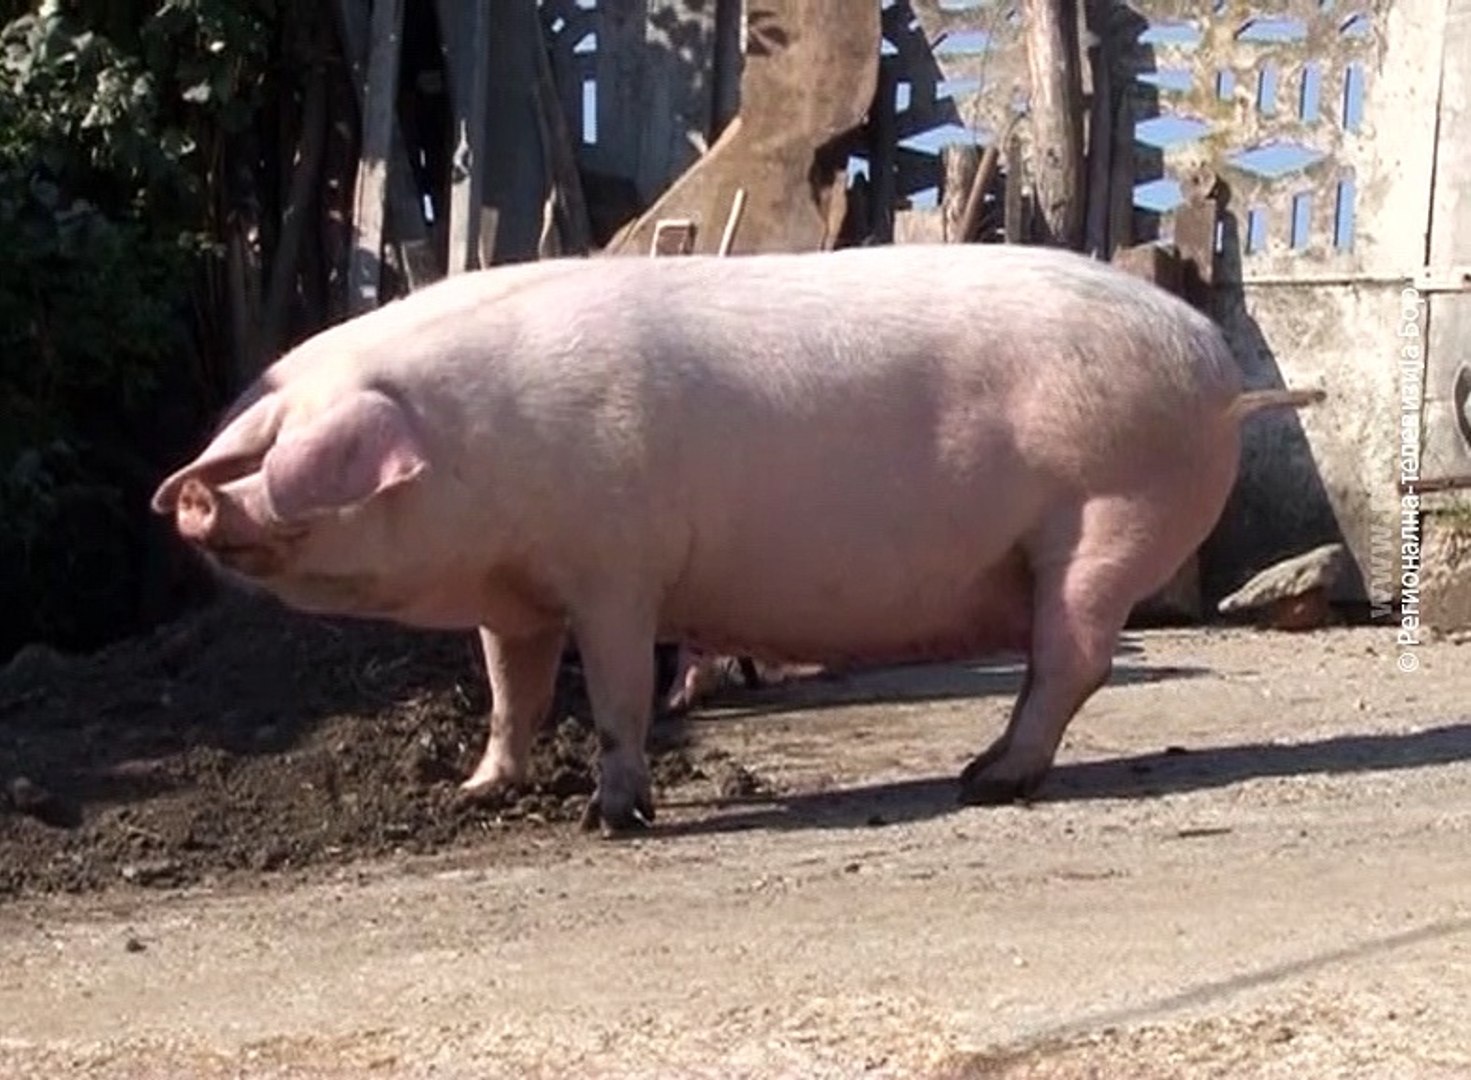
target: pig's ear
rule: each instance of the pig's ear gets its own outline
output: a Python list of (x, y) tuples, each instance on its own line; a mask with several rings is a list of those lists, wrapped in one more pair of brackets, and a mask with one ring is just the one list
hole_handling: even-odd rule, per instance
[(279, 393), (271, 392), (260, 396), (226, 423), (199, 457), (164, 480), (154, 494), (151, 505), (155, 513), (172, 514), (185, 481), (196, 478), (209, 485), (227, 466), (237, 469), (246, 462), (253, 469), (269, 450), (281, 425), (283, 414), (281, 399)]
[(266, 456), (262, 467), (268, 501), (273, 514), (282, 523), (298, 523), (311, 516), (355, 507), (384, 492), (414, 479), (428, 467), (428, 460), (403, 408), (383, 393), (371, 390), (359, 392), (336, 404), (300, 428), (285, 432)]

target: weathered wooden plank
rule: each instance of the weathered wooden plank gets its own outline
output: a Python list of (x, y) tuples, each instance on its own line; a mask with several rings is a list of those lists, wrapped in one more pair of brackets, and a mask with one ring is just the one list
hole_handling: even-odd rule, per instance
[(1082, 140), (1076, 9), (1072, 0), (1026, 0), (1024, 7), (1026, 22), (1025, 36), (1031, 82), (1030, 112), (1036, 147), (1034, 180), (1045, 242), (1072, 248), (1080, 247), (1083, 221)]
[[(387, 178), (388, 224), (392, 234), (399, 242), (426, 241), (428, 233), (418, 195), (414, 188), (411, 169), (401, 130), (395, 118), (391, 135)], [(339, 0), (335, 7), (342, 48), (351, 72), (350, 78), (359, 107), (359, 117), (367, 114), (368, 61), (370, 44), (370, 0)]]
[(966, 210), (980, 161), (980, 150), (972, 143), (955, 143), (944, 146), (941, 151), (942, 171), (941, 200), (942, 234), (945, 243), (963, 242), (966, 238), (963, 231), (966, 217)]
[(538, 45), (534, 50), (537, 77), (534, 89), (539, 126), (539, 147), (544, 159), (548, 203), (554, 208), (561, 255), (587, 255), (591, 247), (590, 225), (582, 184), (565, 118), (558, 100), (557, 89), (546, 50)]
[(882, 61), (878, 65), (877, 79), (869, 119), (870, 150), (869, 159), (871, 234), (878, 243), (893, 241), (897, 177), (895, 167), (897, 136), (895, 123), (896, 81), (891, 63)]
[(386, 182), (394, 125), (394, 107), (397, 93), (404, 0), (376, 0), (373, 12), (363, 124), (362, 143), (354, 204), (354, 239), (348, 274), (349, 313), (357, 314), (377, 306), (380, 296)]
[(1003, 234), (1005, 242), (1011, 244), (1028, 242), (1023, 197), (1023, 153), (1020, 138), (1014, 135), (1007, 140), (1003, 150), (1005, 161), (1005, 183), (1003, 195)]
[(846, 209), (846, 153), (838, 151), (840, 137), (856, 129), (873, 99), (879, 50), (878, 5), (850, 8), (845, 0), (764, 0), (760, 12), (752, 11), (751, 42), (742, 82), (742, 111), (713, 147), (640, 218), (616, 235), (605, 250), (610, 254), (646, 253), (655, 223), (664, 218), (689, 218), (697, 222), (696, 250), (714, 253), (719, 243), (721, 227), (737, 189), (747, 189), (747, 210), (735, 244), (736, 252), (825, 249), (835, 244)]
[(598, 7), (598, 48), (595, 61), (597, 145), (580, 148), (579, 158), (586, 167), (604, 175), (634, 181), (639, 173), (641, 142), (639, 127), (645, 107), (642, 96), (647, 9), (646, 0), (600, 0)]
[(1111, 0), (1086, 0), (1087, 23), (1094, 39), (1089, 51), (1091, 78), (1091, 96), (1087, 137), (1087, 186), (1085, 194), (1086, 213), (1084, 249), (1096, 258), (1107, 259), (1111, 252), (1108, 234), (1110, 195), (1109, 187), (1113, 147), (1112, 123), (1114, 111), (1110, 69), (1112, 62), (1108, 23)]
[[(1430, 294), (1426, 299), (1428, 322), (1424, 344), (1423, 437), (1421, 475), (1428, 482), (1456, 482), (1471, 487), (1471, 351), (1471, 291)], [(1431, 269), (1471, 266), (1471, 192), (1466, 185), (1471, 173), (1471, 46), (1471, 0), (1449, 0), (1439, 103), (1438, 141), (1433, 189), (1429, 257)]]
[(499, 0), (491, 6), (491, 45), (486, 89), (493, 107), (488, 110), (480, 233), (480, 258), (482, 267), (531, 260), (539, 257), (543, 216), (548, 194), (548, 172), (541, 149), (543, 117), (537, 90), (539, 80), (537, 50), (546, 48), (535, 0)]
[(1112, 127), (1113, 139), (1109, 180), (1108, 231), (1108, 242), (1112, 253), (1133, 244), (1134, 240), (1135, 129), (1132, 96), (1123, 92), (1119, 98)]
[(983, 209), (983, 197), (996, 173), (1003, 147), (1012, 139), (1017, 118), (1013, 118), (1004, 130), (991, 140), (980, 157), (976, 172), (973, 178), (960, 223), (957, 239), (962, 242), (972, 241), (979, 233)]
[(447, 265), (449, 274), (475, 269), (479, 262), (479, 221), (485, 162), (485, 140), (487, 132), (487, 95), (491, 0), (435, 0), (450, 90), (454, 145), (451, 159)]
[(713, 110), (711, 71), (715, 54), (716, 16), (711, 0), (647, 0), (647, 25), (644, 42), (643, 93), (639, 115), (641, 136), (638, 170), (635, 180), (644, 199), (652, 201), (692, 164), (709, 144)]
[(744, 66), (744, 57), (742, 45), (742, 28), (744, 0), (714, 0), (716, 5), (713, 56), (712, 114), (709, 141), (714, 142), (739, 112), (741, 79)]
[(328, 84), (325, 63), (315, 63), (309, 77), (302, 110), (301, 128), (287, 200), (283, 209), (280, 237), (272, 264), (263, 313), (257, 363), (263, 365), (272, 361), (282, 347), (297, 279), (299, 258), (314, 195), (318, 186), (326, 148)]

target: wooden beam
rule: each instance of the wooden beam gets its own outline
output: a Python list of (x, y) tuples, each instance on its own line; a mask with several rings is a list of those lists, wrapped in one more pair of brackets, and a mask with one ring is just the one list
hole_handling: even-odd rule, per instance
[(1108, 34), (1108, 19), (1112, 4), (1111, 0), (1086, 0), (1087, 24), (1095, 42), (1089, 50), (1092, 87), (1087, 143), (1087, 186), (1085, 197), (1087, 211), (1084, 236), (1084, 249), (1095, 258), (1108, 260), (1111, 250), (1109, 236), (1110, 184), (1113, 143), (1112, 123), (1114, 112), (1111, 85), (1112, 52)]
[(1135, 178), (1134, 118), (1131, 93), (1126, 87), (1120, 95), (1112, 129), (1113, 144), (1110, 164), (1108, 218), (1108, 242), (1111, 253), (1133, 244), (1133, 190)]
[(354, 202), (353, 243), (348, 273), (349, 313), (355, 316), (378, 305), (380, 298), (387, 167), (395, 123), (394, 112), (398, 82), (404, 0), (376, 0), (372, 14), (371, 41), (362, 131), (362, 142)]
[(312, 211), (326, 148), (328, 87), (326, 65), (318, 58), (309, 75), (302, 111), (301, 129), (286, 203), (283, 209), (280, 239), (273, 259), (262, 319), (262, 328), (257, 360), (258, 369), (273, 361), (282, 345), (298, 274), (298, 263), (308, 219)]
[[(400, 244), (427, 244), (428, 235), (420, 198), (414, 186), (409, 159), (400, 128), (395, 117), (389, 151), (387, 185), (387, 224), (392, 237)], [(338, 0), (336, 7), (338, 29), (344, 56), (349, 66), (351, 81), (361, 117), (366, 115), (368, 57), (370, 45), (370, 0)]]
[(583, 256), (589, 254), (592, 246), (591, 231), (586, 201), (572, 139), (561, 104), (550, 60), (544, 43), (538, 41), (535, 45), (536, 75), (535, 94), (538, 110), (538, 129), (548, 177), (549, 195), (560, 212), (557, 218), (560, 236), (560, 248), (563, 255)]
[(447, 270), (451, 275), (473, 269), (479, 265), (479, 221), (484, 173), (491, 0), (435, 0), (449, 85), (455, 146), (451, 158)]
[(715, 13), (712, 82), (712, 114), (709, 140), (713, 144), (739, 112), (740, 102), (740, 86), (744, 64), (742, 36), (744, 0), (715, 0)]
[(981, 155), (977, 146), (972, 143), (953, 143), (942, 147), (941, 154), (942, 188), (941, 201), (944, 240), (948, 243), (964, 242), (967, 238), (964, 234), (966, 211)]
[(892, 63), (885, 58), (878, 62), (877, 80), (869, 120), (870, 151), (871, 235), (877, 243), (891, 243), (894, 238), (894, 221), (897, 181), (895, 166), (897, 151), (896, 85)]
[(1078, 58), (1076, 6), (1073, 0), (1024, 0), (1025, 31), (1031, 86), (1030, 109), (1037, 173), (1035, 180), (1045, 243), (1077, 249), (1081, 246), (1083, 217), (1081, 91)]
[(716, 51), (716, 15), (713, 2), (692, 3), (687, 0), (642, 0), (646, 8), (642, 63), (642, 98), (636, 115), (640, 149), (636, 182), (643, 197), (651, 201), (667, 190), (674, 180), (696, 161), (710, 144), (714, 89), (708, 76)]
[(1023, 198), (1023, 156), (1020, 138), (1013, 134), (1002, 148), (1005, 155), (1005, 185), (1003, 195), (1003, 225), (1004, 241), (1009, 244), (1027, 243)]

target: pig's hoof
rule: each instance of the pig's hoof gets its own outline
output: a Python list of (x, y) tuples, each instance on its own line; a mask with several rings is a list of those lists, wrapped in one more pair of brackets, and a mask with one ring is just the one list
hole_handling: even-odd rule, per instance
[(992, 747), (973, 760), (959, 776), (958, 804), (969, 806), (995, 806), (1030, 802), (1046, 773), (1046, 768), (1039, 770), (1018, 770), (1007, 765), (1004, 748)]
[(645, 791), (630, 799), (615, 799), (603, 796), (601, 786), (591, 797), (582, 815), (580, 826), (583, 831), (600, 830), (604, 839), (614, 839), (646, 833), (652, 826), (655, 817), (651, 794)]
[(500, 763), (489, 765), (483, 763), (471, 776), (460, 783), (459, 788), (464, 795), (470, 797), (488, 796), (520, 785), (524, 779), (525, 770)]

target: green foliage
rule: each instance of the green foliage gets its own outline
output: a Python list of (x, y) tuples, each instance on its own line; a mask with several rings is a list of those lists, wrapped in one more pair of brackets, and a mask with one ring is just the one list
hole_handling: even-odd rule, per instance
[[(277, 33), (275, 0), (46, 0), (33, 6), (9, 1), (0, 12), (14, 17), (0, 31), (0, 432), (0, 551), (22, 563), (0, 568), (0, 592), (13, 592), (39, 569), (43, 548), (95, 546), (57, 532), (63, 520), (105, 521), (120, 511), (118, 479), (99, 470), (117, 448), (106, 445), (109, 432), (143, 425), (165, 390), (207, 409), (211, 392), (189, 357), (209, 348), (191, 312), (210, 309), (213, 298), (200, 293), (211, 261), (220, 261), (225, 141), (253, 123), (266, 96)], [(61, 613), (35, 612), (35, 633), (66, 637)], [(79, 500), (96, 513), (71, 514)]]

